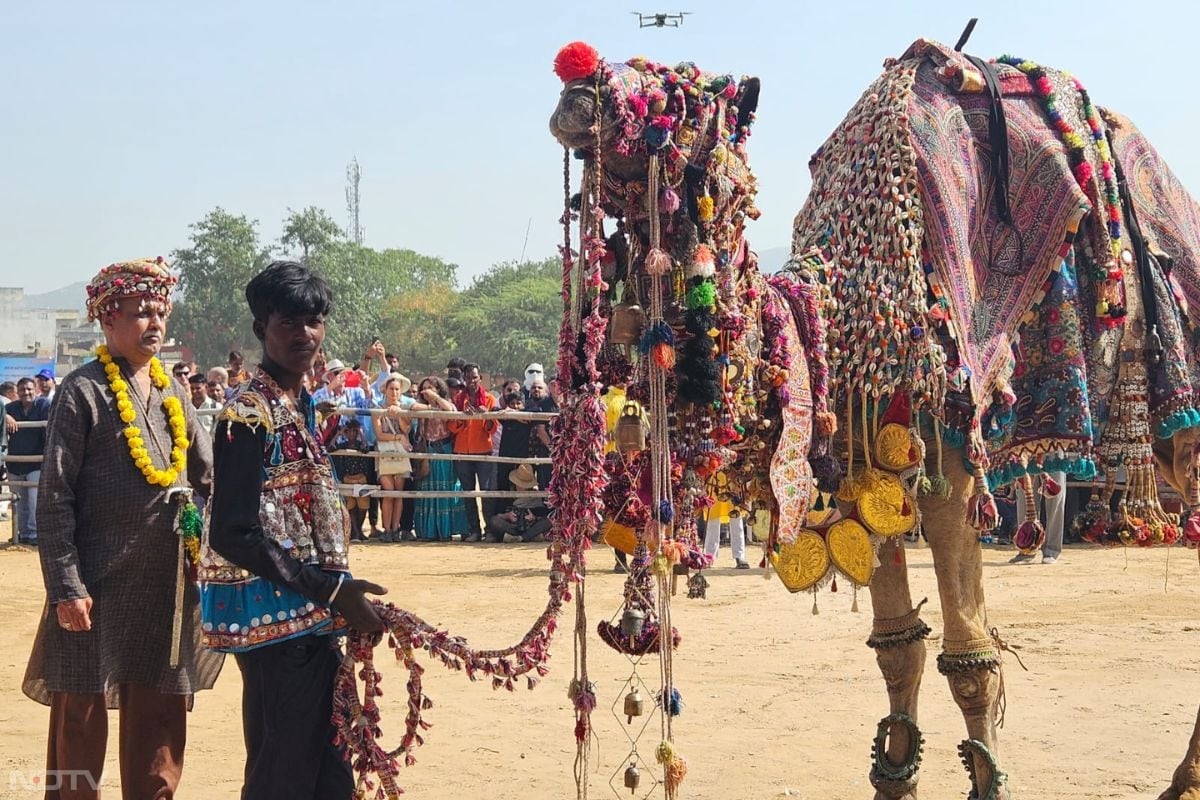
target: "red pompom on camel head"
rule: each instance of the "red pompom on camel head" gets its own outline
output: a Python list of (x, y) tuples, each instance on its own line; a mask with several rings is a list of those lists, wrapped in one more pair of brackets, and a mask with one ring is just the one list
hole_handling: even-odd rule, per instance
[(589, 77), (595, 74), (600, 62), (600, 57), (595, 48), (585, 42), (577, 41), (568, 44), (561, 48), (554, 60), (554, 70), (557, 76), (565, 83)]

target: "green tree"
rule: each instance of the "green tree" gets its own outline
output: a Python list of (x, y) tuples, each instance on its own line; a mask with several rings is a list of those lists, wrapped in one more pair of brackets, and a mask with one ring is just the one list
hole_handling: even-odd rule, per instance
[(310, 205), (298, 213), (289, 207), (280, 241), (283, 251), (297, 258), (301, 263), (308, 264), (312, 255), (322, 253), (328, 248), (345, 240), (344, 232), (324, 210)]
[(476, 278), (472, 285), (461, 293), (447, 327), (455, 336), (455, 354), (480, 364), (485, 371), (517, 376), (528, 362), (552, 363), (557, 349), (557, 336), (562, 313), (561, 296), (561, 260), (553, 257), (533, 262), (502, 262)]
[(171, 328), (200, 364), (224, 364), (229, 350), (257, 346), (251, 328), (251, 318), (241, 289), (269, 263), (271, 251), (260, 243), (256, 222), (217, 207), (201, 220), (191, 225), (190, 245), (172, 253), (173, 266), (181, 273), (179, 289), (182, 296), (174, 311)]
[(404, 249), (376, 250), (343, 241), (314, 251), (311, 264), (329, 283), (335, 294), (335, 304), (327, 330), (326, 354), (346, 361), (357, 360), (373, 338), (379, 336), (390, 349), (401, 345), (402, 341), (392, 337), (388, 329), (397, 310), (396, 299), (413, 294), (454, 291), (456, 266), (439, 259)]
[(419, 289), (395, 295), (384, 303), (383, 338), (389, 350), (399, 358), (401, 370), (415, 380), (420, 376), (440, 373), (443, 366), (455, 349), (457, 341), (449, 322), (460, 298), (450, 283), (426, 285)]

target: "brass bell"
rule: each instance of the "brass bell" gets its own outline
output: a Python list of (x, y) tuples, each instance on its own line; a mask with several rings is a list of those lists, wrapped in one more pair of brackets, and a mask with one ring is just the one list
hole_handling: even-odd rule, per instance
[(642, 610), (634, 608), (627, 608), (623, 614), (620, 623), (622, 634), (628, 637), (635, 638), (639, 636), (642, 632), (645, 619), (645, 615)]
[(635, 687), (624, 697), (624, 712), (627, 717), (627, 724), (631, 724), (633, 717), (642, 715), (644, 710), (644, 702), (637, 687)]
[(646, 320), (645, 312), (638, 304), (622, 303), (613, 307), (609, 327), (609, 337), (611, 342), (616, 345), (635, 346), (640, 343)]
[(642, 417), (640, 407), (635, 403), (626, 403), (616, 425), (615, 438), (618, 450), (622, 453), (639, 452), (647, 449), (648, 427)]
[(637, 790), (640, 782), (640, 773), (635, 763), (631, 763), (624, 772), (624, 786), (630, 789), (631, 793)]

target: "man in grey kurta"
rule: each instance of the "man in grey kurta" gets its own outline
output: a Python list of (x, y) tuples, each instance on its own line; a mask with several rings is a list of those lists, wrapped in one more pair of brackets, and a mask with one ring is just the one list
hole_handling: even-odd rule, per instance
[[(223, 658), (201, 646), (197, 587), (180, 567), (181, 549), (176, 523), (187, 487), (207, 495), (211, 471), (211, 440), (199, 426), (189, 398), (176, 380), (161, 388), (151, 381), (151, 359), (162, 344), (174, 278), (160, 260), (117, 264), (101, 272), (89, 287), (89, 313), (102, 322), (113, 362), (120, 368), (152, 466), (167, 471), (173, 442), (164, 399), (177, 397), (187, 422), (187, 469), (168, 486), (152, 485), (133, 460), (110, 380), (99, 359), (77, 369), (62, 381), (51, 411), (39, 489), (43, 502), (39, 505), (40, 557), (48, 598), (22, 688), (29, 697), (52, 707), (47, 769), (73, 775), (70, 797), (89, 797), (102, 772), (106, 745), (106, 708), (121, 708), (120, 762), (123, 795), (127, 798), (172, 798), (181, 773), (187, 710), (196, 691), (213, 687)], [(86, 773), (96, 779), (90, 782), (74, 776)], [(177, 666), (171, 664), (173, 648), (178, 650)]]

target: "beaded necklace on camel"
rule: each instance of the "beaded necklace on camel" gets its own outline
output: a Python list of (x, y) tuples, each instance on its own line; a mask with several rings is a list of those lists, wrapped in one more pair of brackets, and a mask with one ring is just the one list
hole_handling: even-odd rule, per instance
[[(1118, 325), (1126, 312), (1121, 300), (1120, 288), (1123, 274), (1119, 259), (1121, 255), (1121, 211), (1115, 168), (1102, 123), (1086, 89), (1076, 77), (1063, 71), (1062, 76), (1071, 81), (1080, 96), (1091, 139), (1099, 157), (1103, 191), (1096, 191), (1103, 196), (1105, 228), (1111, 240), (1111, 255), (1102, 262), (1097, 261), (1091, 275), (1098, 283), (1096, 316), (1101, 325), (1109, 329)], [(996, 61), (1014, 68), (1026, 75), (1038, 96), (1042, 99), (1046, 113), (1056, 131), (1061, 135), (1076, 182), (1086, 195), (1095, 178), (1093, 168), (1087, 157), (1086, 140), (1063, 116), (1057, 108), (1058, 98), (1052, 82), (1043, 67), (1033, 62), (1005, 54)]]

